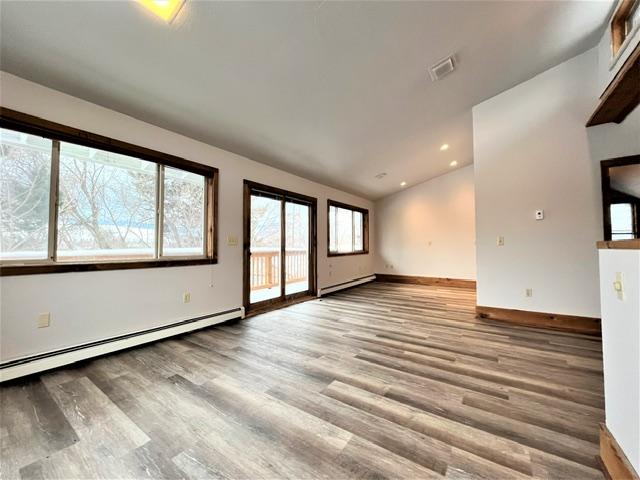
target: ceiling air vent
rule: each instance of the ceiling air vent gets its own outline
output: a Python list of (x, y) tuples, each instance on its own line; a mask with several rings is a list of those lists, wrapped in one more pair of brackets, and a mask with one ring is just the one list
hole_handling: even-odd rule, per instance
[(432, 81), (438, 81), (455, 70), (455, 64), (453, 56), (450, 56), (430, 67), (429, 71)]

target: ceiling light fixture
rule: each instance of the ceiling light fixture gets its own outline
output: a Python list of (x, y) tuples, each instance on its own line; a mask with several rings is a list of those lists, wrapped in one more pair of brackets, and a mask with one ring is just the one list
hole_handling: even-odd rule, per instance
[(458, 166), (456, 165), (458, 164), (457, 161), (453, 160), (455, 161), (450, 162), (449, 166), (450, 165), (452, 167)]
[(449, 149), (449, 145), (445, 143), (446, 144), (441, 145), (440, 149), (441, 151), (445, 151)]
[(400, 186), (402, 187), (406, 186), (407, 183), (404, 181), (402, 182), (401, 182)]
[(184, 4), (186, 0), (138, 0), (140, 4), (156, 15), (164, 20), (165, 22), (170, 23), (173, 21)]

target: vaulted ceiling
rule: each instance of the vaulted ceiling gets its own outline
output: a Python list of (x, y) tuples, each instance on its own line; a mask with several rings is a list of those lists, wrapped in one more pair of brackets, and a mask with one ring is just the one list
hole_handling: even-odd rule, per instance
[[(382, 2), (210, 2), (189, 0), (171, 26), (158, 20), (136, 3), (116, 1), (0, 2), (0, 69), (293, 173), (375, 199), (399, 190), (402, 180), (411, 185), (450, 171), (450, 162), (456, 160), (459, 167), (473, 163), (471, 107), (595, 45), (611, 5), (610, 1)], [(453, 53), (459, 66), (454, 73), (435, 83), (429, 79), (428, 66)], [(438, 149), (444, 142), (451, 146), (445, 153)], [(380, 181), (374, 177), (383, 171), (388, 174)]]

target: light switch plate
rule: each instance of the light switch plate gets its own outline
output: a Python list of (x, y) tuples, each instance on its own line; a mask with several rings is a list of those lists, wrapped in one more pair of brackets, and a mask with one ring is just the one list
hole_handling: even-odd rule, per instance
[(190, 292), (185, 292), (183, 295), (183, 303), (189, 303), (191, 299), (191, 295)]
[(38, 328), (45, 328), (50, 326), (50, 313), (43, 313), (45, 314), (41, 314), (38, 316), (37, 325)]
[(622, 272), (616, 272), (616, 278), (613, 284), (616, 295), (619, 300), (624, 300), (624, 285), (623, 276)]
[(227, 245), (230, 246), (237, 246), (238, 244), (238, 237), (233, 235), (231, 235), (227, 237)]
[(504, 237), (502, 236), (498, 236), (497, 239), (496, 244), (497, 242), (497, 246), (504, 246)]

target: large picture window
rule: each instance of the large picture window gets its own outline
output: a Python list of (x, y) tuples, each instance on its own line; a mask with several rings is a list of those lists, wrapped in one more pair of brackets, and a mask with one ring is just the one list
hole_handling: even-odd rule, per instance
[(215, 214), (217, 169), (49, 122), (2, 108), (0, 131), (0, 258), (2, 275), (165, 266), (215, 262)]
[(368, 253), (368, 210), (361, 208), (329, 200), (328, 203), (328, 255), (332, 256), (362, 254)]

